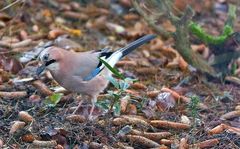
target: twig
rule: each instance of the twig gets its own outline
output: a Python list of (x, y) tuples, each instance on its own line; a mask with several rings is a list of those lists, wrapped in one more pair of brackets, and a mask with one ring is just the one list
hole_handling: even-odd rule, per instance
[(16, 0), (16, 1), (6, 6), (0, 10), (0, 12), (1, 12), (13, 6), (21, 1), (25, 2), (23, 1), (25, 0)]

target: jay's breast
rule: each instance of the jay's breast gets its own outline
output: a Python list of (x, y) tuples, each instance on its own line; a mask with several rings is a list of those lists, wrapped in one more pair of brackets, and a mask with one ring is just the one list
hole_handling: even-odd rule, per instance
[(89, 81), (83, 81), (78, 78), (71, 76), (64, 76), (58, 75), (54, 73), (52, 73), (53, 77), (59, 84), (60, 85), (69, 91), (78, 93), (82, 94), (86, 94), (92, 96), (98, 95), (100, 93), (107, 87), (109, 81), (104, 78), (105, 77), (99, 76), (98, 76), (94, 78)]

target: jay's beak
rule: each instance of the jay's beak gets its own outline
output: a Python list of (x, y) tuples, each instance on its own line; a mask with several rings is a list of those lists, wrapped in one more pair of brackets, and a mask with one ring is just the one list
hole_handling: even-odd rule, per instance
[(37, 68), (36, 74), (39, 76), (46, 68), (48, 66), (56, 62), (57, 61), (53, 59), (51, 60), (50, 60), (46, 62)]
[(38, 76), (45, 70), (46, 66), (47, 65), (43, 64), (37, 68), (36, 73)]

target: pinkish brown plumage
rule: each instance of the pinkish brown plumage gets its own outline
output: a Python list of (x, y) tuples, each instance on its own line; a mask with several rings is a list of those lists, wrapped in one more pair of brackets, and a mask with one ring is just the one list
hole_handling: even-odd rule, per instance
[[(78, 53), (72, 52), (62, 49), (58, 47), (49, 47), (45, 49), (40, 53), (39, 57), (43, 65), (38, 68), (37, 73), (40, 74), (44, 69), (48, 69), (51, 73), (53, 77), (61, 86), (70, 91), (82, 94), (87, 95), (92, 102), (92, 107), (90, 112), (89, 117), (91, 117), (97, 97), (107, 86), (109, 81), (108, 82), (107, 77), (111, 76), (111, 72), (100, 62), (99, 58), (105, 59), (112, 67), (123, 57), (138, 47), (156, 37), (155, 35), (147, 35), (114, 52), (110, 52), (105, 49), (101, 51), (91, 51)], [(77, 108), (74, 112), (75, 113), (81, 105), (82, 101), (81, 100)]]

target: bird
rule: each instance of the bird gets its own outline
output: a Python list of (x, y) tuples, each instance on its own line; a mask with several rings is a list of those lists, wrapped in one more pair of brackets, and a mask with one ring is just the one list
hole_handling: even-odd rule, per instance
[(140, 46), (150, 41), (156, 37), (156, 35), (148, 34), (126, 45), (126, 46), (115, 51), (111, 51), (107, 48), (103, 48), (102, 50), (95, 50), (83, 52), (79, 52), (69, 51), (59, 47), (53, 46), (47, 47), (39, 54), (38, 59), (40, 61), (41, 65), (37, 68), (36, 73), (39, 77), (45, 70), (49, 70), (53, 78), (58, 84), (67, 90), (73, 92), (80, 94), (85, 98), (80, 101), (77, 107), (72, 114), (75, 114), (79, 109), (84, 100), (87, 99), (91, 100), (91, 108), (88, 117), (90, 119), (92, 118), (92, 114), (94, 110), (98, 95), (108, 86), (109, 82), (108, 77), (112, 76), (112, 72), (101, 62), (100, 58), (107, 62), (112, 68), (122, 58)]

